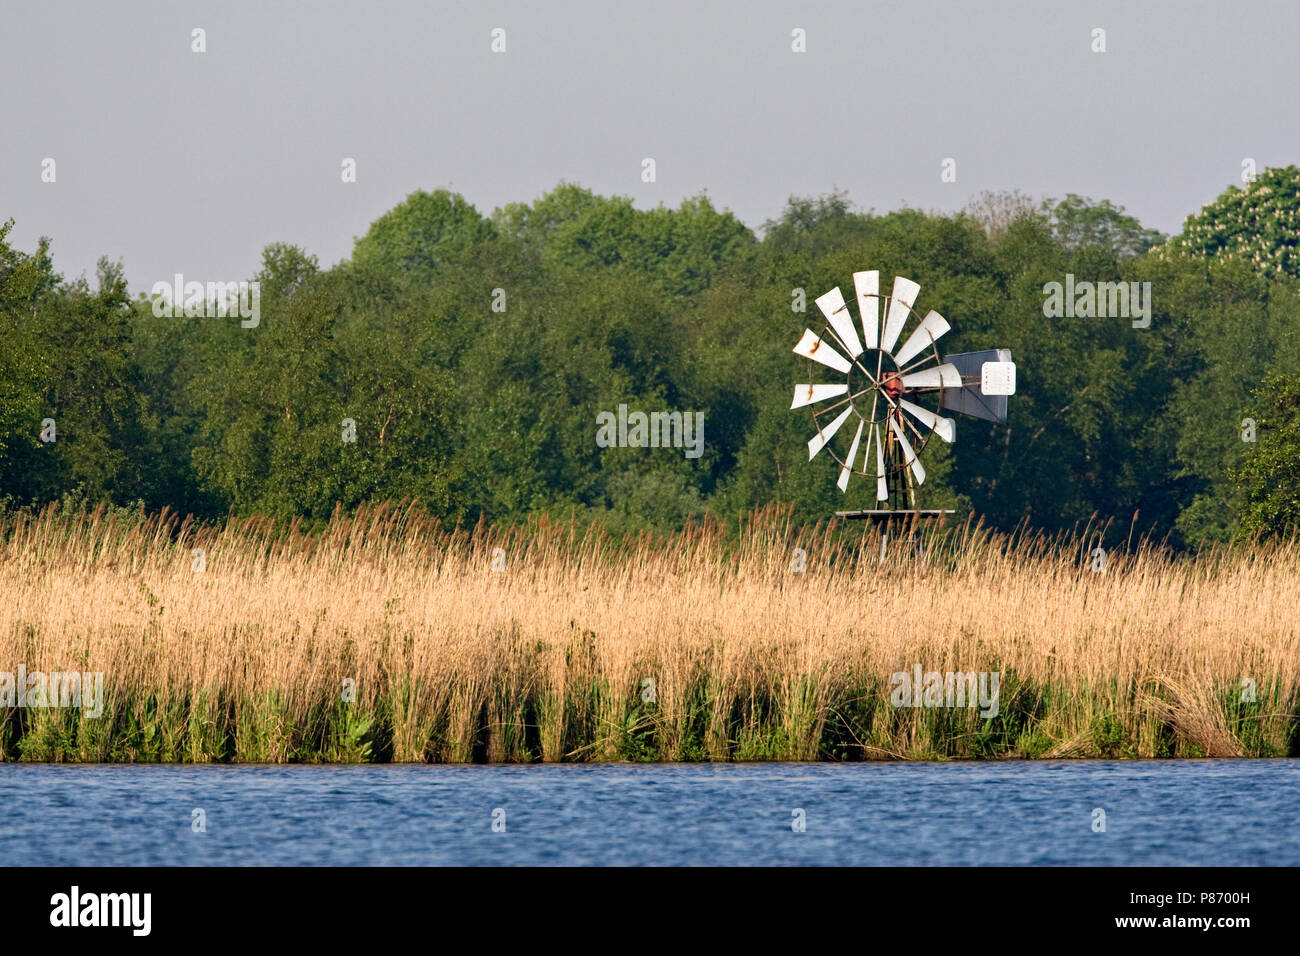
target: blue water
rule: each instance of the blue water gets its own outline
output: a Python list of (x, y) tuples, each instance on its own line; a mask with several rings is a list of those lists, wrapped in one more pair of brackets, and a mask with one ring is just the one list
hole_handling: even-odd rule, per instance
[[(29, 865), (590, 865), (1012, 865), (1300, 865), (1300, 760), (1174, 762), (1028, 762), (927, 764), (837, 764), (311, 767), (60, 766), (0, 764), (0, 862)], [(1105, 832), (1094, 831), (1094, 809), (1105, 810)], [(494, 810), (504, 811), (504, 832), (493, 832)], [(204, 832), (195, 832), (196, 808), (203, 811)], [(801, 809), (804, 832), (794, 830)]]

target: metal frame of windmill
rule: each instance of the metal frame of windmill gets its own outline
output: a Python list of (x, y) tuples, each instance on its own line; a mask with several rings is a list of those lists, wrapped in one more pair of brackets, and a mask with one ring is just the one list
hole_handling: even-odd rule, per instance
[[(950, 443), (955, 440), (955, 422), (940, 412), (953, 411), (1005, 425), (1007, 418), (1007, 396), (1014, 394), (1016, 368), (1006, 348), (939, 356), (938, 340), (952, 328), (944, 317), (933, 310), (918, 320), (913, 309), (921, 287), (910, 279), (896, 275), (890, 295), (880, 295), (878, 271), (853, 273), (861, 337), (848, 304), (838, 286), (815, 300), (826, 321), (821, 336), (807, 328), (793, 351), (809, 360), (809, 383), (796, 385), (791, 410), (811, 406), (817, 432), (808, 443), (810, 462), (825, 448), (841, 467), (837, 485), (845, 493), (852, 474), (876, 479), (877, 510), (836, 512), (843, 517), (882, 520), (942, 517), (951, 511), (915, 509), (915, 491), (927, 475), (919, 457), (933, 434)], [(856, 419), (857, 426), (846, 452), (841, 456), (832, 443), (845, 424)], [(844, 375), (844, 383), (812, 383), (814, 363)], [(910, 325), (914, 328), (900, 347), (897, 343)], [(907, 508), (888, 507), (894, 501), (906, 501)]]

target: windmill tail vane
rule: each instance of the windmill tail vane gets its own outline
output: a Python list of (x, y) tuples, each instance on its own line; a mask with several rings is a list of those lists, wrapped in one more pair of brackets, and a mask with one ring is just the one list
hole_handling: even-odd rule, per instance
[[(913, 309), (921, 288), (917, 282), (896, 275), (890, 295), (880, 295), (878, 270), (853, 274), (858, 322), (838, 286), (815, 300), (826, 321), (820, 335), (807, 328), (792, 351), (809, 360), (810, 383), (796, 385), (791, 410), (810, 406), (817, 432), (807, 443), (810, 461), (826, 449), (840, 466), (837, 486), (845, 493), (852, 474), (875, 480), (877, 503), (904, 498), (915, 508), (915, 488), (925, 482), (926, 472), (919, 456), (933, 434), (950, 444), (956, 437), (955, 421), (941, 413), (949, 410), (1000, 424), (1007, 422), (1007, 397), (1015, 392), (1016, 367), (1007, 348), (940, 356), (937, 342), (952, 326), (934, 309), (919, 319)], [(843, 376), (843, 383), (812, 383), (813, 362)], [(832, 442), (846, 423), (856, 425), (846, 452), (841, 456)], [(910, 325), (913, 330), (898, 345)]]

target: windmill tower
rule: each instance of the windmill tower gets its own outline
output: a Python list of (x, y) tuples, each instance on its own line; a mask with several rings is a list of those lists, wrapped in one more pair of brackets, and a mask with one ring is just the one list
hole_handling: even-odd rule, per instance
[[(933, 309), (918, 320), (913, 308), (921, 287), (902, 275), (894, 278), (891, 295), (880, 295), (878, 270), (853, 274), (861, 333), (838, 286), (815, 300), (826, 321), (820, 336), (807, 328), (793, 351), (809, 360), (809, 384), (796, 384), (791, 410), (810, 406), (817, 432), (808, 442), (809, 461), (826, 449), (840, 466), (837, 486), (844, 493), (853, 474), (875, 481), (877, 509), (836, 512), (841, 517), (873, 519), (887, 525), (902, 519), (914, 525), (920, 518), (941, 518), (952, 511), (916, 509), (915, 490), (927, 477), (920, 455), (933, 434), (950, 443), (955, 440), (955, 421), (941, 413), (950, 410), (1004, 425), (1007, 420), (1007, 397), (1015, 392), (1016, 367), (1007, 348), (939, 356), (938, 340), (951, 329), (945, 318)], [(844, 377), (838, 384), (811, 384), (813, 373), (826, 376), (811, 363), (817, 363)], [(835, 447), (836, 435), (853, 435), (843, 455)], [(910, 325), (913, 329), (900, 346), (898, 342)]]

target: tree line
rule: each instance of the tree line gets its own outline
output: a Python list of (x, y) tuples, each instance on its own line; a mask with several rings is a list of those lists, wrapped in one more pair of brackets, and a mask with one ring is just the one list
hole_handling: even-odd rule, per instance
[[(60, 501), (179, 511), (207, 518), (233, 513), (321, 518), (364, 502), (413, 497), (444, 522), (512, 522), (542, 513), (605, 522), (613, 531), (676, 527), (695, 515), (737, 516), (767, 502), (787, 502), (805, 520), (872, 504), (872, 483), (858, 480), (841, 495), (829, 455), (807, 462), (811, 416), (789, 408), (793, 384), (806, 379), (806, 363), (790, 353), (804, 327), (821, 328), (814, 298), (866, 268), (919, 281), (918, 310), (938, 309), (952, 324), (943, 352), (1009, 347), (1020, 371), (1007, 427), (960, 417), (956, 444), (929, 443), (919, 505), (973, 511), (997, 527), (1071, 528), (1095, 515), (1139, 524), (1183, 547), (1300, 525), (1300, 258), (1300, 170), (1287, 166), (1219, 197), (1167, 239), (1105, 200), (1032, 200), (1018, 193), (984, 194), (960, 214), (855, 210), (841, 193), (790, 200), (781, 215), (756, 232), (701, 194), (673, 208), (636, 209), (631, 202), (565, 183), (532, 203), (511, 203), (486, 215), (454, 192), (417, 192), (375, 221), (346, 260), (328, 269), (296, 244), (267, 246), (258, 272), (260, 316), (165, 314), (146, 290), (129, 291), (121, 263), (101, 258), (94, 283), (57, 274), (48, 238), (22, 252), (0, 237), (0, 505), (9, 510)], [(700, 454), (597, 442), (598, 417), (620, 408), (704, 414)], [(1048, 287), (1069, 282), (1150, 284), (1149, 324), (1045, 308)]]

